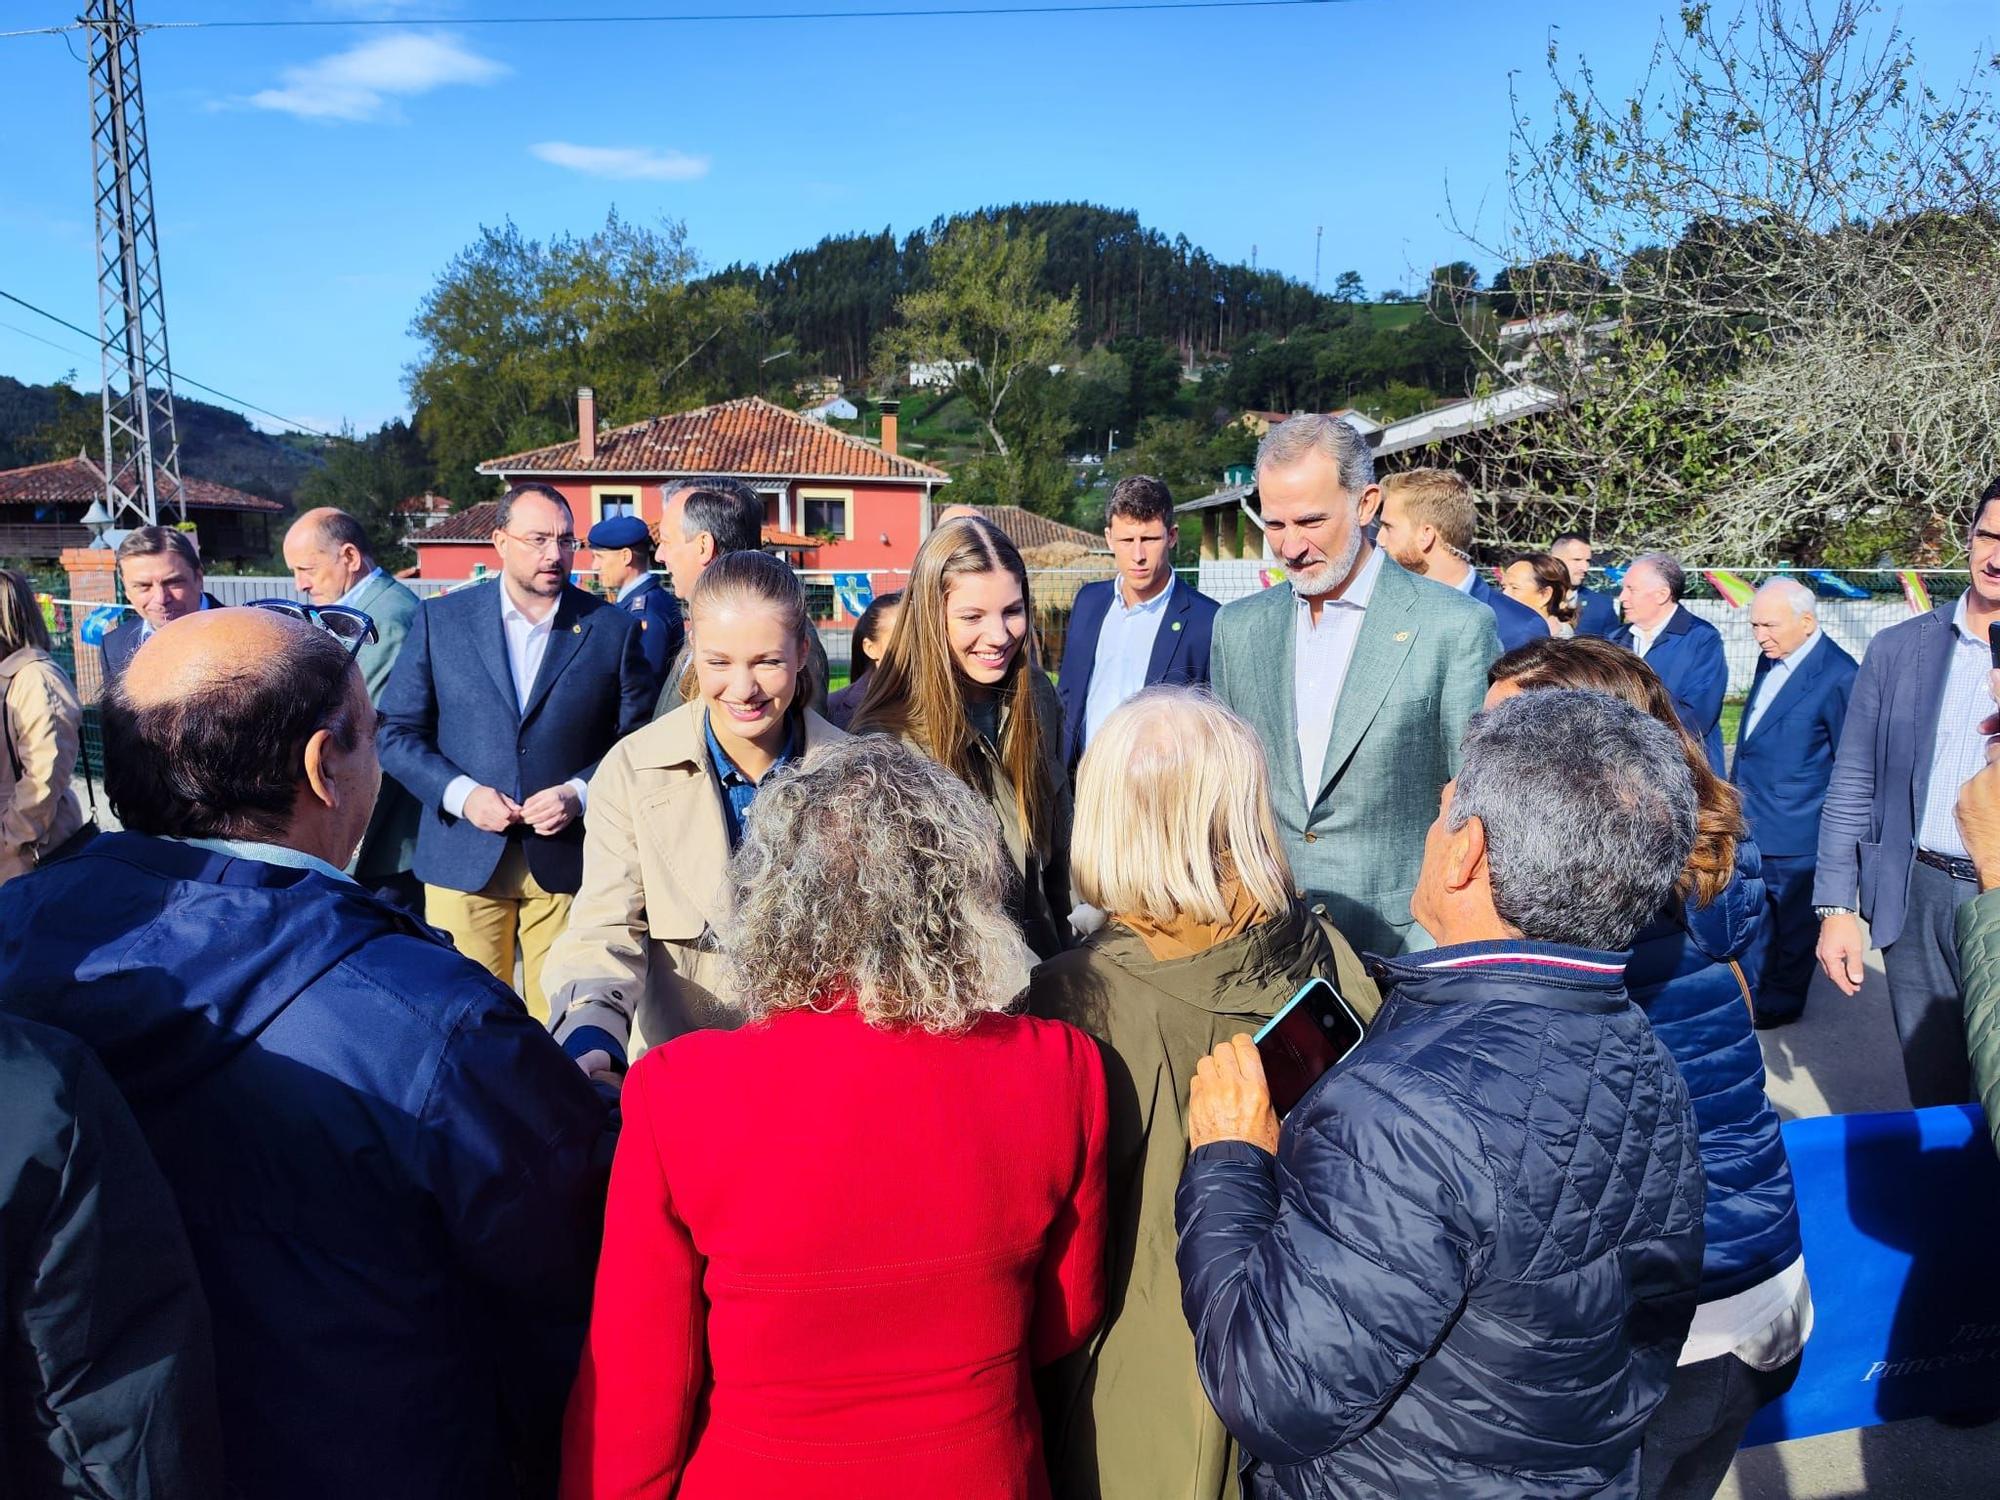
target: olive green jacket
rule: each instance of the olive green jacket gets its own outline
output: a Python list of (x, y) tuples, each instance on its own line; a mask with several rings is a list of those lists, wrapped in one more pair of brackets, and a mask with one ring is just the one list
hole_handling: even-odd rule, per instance
[(1075, 1023), (1102, 1043), (1110, 1105), (1107, 1312), (1102, 1328), (1080, 1353), (1044, 1372), (1040, 1382), (1048, 1461), (1057, 1500), (1219, 1500), (1236, 1495), (1237, 1448), (1202, 1394), (1191, 1334), (1183, 1317), (1175, 1258), (1174, 1197), (1189, 1152), (1185, 1101), (1198, 1060), (1237, 1032), (1258, 1030), (1308, 979), (1325, 975), (1366, 1021), (1379, 1007), (1379, 993), (1344, 937), (1296, 903), (1289, 912), (1189, 959), (1155, 960), (1137, 934), (1113, 921), (1080, 947), (1039, 965), (1029, 982), (1028, 1007), (1033, 1014)]
[(1964, 1000), (1966, 1035), (1976, 1093), (1984, 1107), (1987, 1125), (2000, 1151), (2000, 890), (1987, 891), (1959, 906), (1954, 919)]

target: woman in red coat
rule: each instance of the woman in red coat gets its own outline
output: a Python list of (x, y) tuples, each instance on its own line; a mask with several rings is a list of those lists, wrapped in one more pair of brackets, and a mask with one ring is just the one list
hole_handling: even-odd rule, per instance
[(733, 926), (723, 938), (753, 1025), (680, 1037), (643, 1057), (628, 1076), (590, 1335), (566, 1420), (563, 1497), (681, 1497), (685, 1500), (1038, 1499), (1049, 1495), (1030, 1371), (1081, 1346), (1103, 1314), (1106, 1096), (1095, 1044), (1067, 1025), (1004, 1014), (1019, 943), (1004, 906), (1005, 855), (992, 811), (957, 778), (890, 738), (872, 735), (839, 746), (761, 789), (730, 872)]

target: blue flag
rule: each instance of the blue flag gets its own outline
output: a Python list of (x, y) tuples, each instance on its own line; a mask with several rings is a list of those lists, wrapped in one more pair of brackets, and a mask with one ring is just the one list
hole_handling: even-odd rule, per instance
[(837, 602), (842, 611), (857, 619), (873, 601), (874, 595), (870, 575), (863, 573), (839, 573), (834, 575), (833, 582)]
[(112, 604), (103, 606), (91, 611), (83, 620), (78, 628), (79, 638), (84, 644), (101, 647), (105, 636), (120, 623), (126, 612), (126, 606)]

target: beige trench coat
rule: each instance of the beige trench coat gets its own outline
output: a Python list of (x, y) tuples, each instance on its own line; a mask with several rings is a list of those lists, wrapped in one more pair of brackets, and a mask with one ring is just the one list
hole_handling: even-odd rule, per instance
[(0, 693), (4, 693), (6, 747), (0, 759), (0, 883), (31, 871), (42, 854), (62, 844), (80, 829), (85, 819), (71, 784), (80, 749), (81, 707), (71, 682), (46, 651), (26, 646), (0, 661)]
[[(702, 703), (685, 705), (624, 738), (603, 758), (591, 779), (585, 822), (584, 868), (565, 930), (550, 949), (542, 974), (559, 1041), (579, 1026), (597, 1026), (624, 1043), (633, 1061), (649, 1046), (697, 1028), (734, 1026), (734, 1017), (716, 998), (722, 991), (722, 957), (716, 942), (729, 849), (721, 804), (707, 764)], [(846, 736), (810, 709), (804, 714), (806, 762)]]

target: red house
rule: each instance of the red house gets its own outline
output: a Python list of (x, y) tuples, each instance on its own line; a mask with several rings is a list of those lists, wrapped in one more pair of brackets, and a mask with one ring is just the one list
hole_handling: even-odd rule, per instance
[[(765, 496), (766, 544), (783, 548), (801, 569), (875, 574), (907, 569), (929, 525), (931, 497), (950, 480), (946, 472), (897, 453), (895, 413), (885, 408), (881, 446), (855, 437), (753, 396), (598, 432), (592, 395), (579, 391), (579, 436), (571, 441), (487, 461), (479, 471), (511, 484), (532, 480), (549, 484), (569, 499), (579, 534), (607, 515), (634, 514), (658, 526), (667, 486), (684, 479), (711, 475), (738, 478)], [(464, 522), (469, 510), (411, 538), (422, 578), (470, 578), (477, 563), (495, 569), (498, 560)], [(879, 592), (902, 586), (902, 577), (883, 576), (875, 583)], [(586, 548), (578, 553), (576, 568), (588, 572), (595, 564)]]

